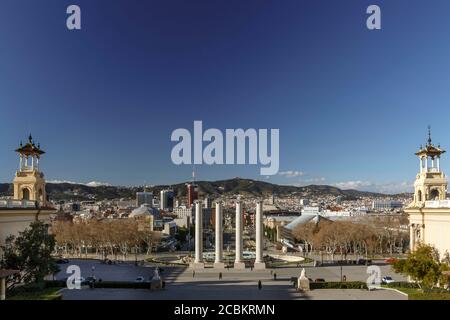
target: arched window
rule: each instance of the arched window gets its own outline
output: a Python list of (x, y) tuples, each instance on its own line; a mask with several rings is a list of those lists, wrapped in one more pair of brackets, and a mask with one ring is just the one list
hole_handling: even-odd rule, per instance
[(25, 188), (22, 191), (22, 199), (25, 200), (30, 200), (30, 193), (29, 189)]
[(435, 189), (433, 189), (430, 194), (430, 200), (439, 200), (439, 194), (440, 196), (439, 190)]

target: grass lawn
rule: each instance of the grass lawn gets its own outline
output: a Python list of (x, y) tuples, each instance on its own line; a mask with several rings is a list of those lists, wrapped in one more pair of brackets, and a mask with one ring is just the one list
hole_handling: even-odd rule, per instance
[(9, 296), (7, 296), (7, 300), (60, 300), (62, 295), (57, 292), (62, 288), (44, 288), (43, 290), (36, 292), (27, 292)]
[(396, 287), (393, 289), (396, 289), (404, 293), (408, 294), (408, 299), (411, 300), (450, 300), (450, 293), (446, 292), (423, 292), (419, 289), (411, 288), (406, 288)]

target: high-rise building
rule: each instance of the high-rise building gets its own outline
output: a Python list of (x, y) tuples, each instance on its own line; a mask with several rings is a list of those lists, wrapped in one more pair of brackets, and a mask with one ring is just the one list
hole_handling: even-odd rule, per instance
[(171, 211), (173, 209), (174, 205), (174, 192), (171, 190), (165, 189), (160, 191), (160, 209), (163, 210), (167, 210)]
[(207, 209), (211, 209), (212, 205), (212, 201), (210, 197), (208, 195), (204, 200), (204, 208)]
[(136, 207), (139, 207), (144, 204), (147, 204), (153, 207), (153, 194), (152, 192), (144, 191), (142, 192), (137, 192), (136, 195)]
[(194, 202), (194, 201), (198, 199), (198, 186), (193, 183), (189, 183), (191, 184), (187, 184), (187, 202), (188, 206), (193, 206)]

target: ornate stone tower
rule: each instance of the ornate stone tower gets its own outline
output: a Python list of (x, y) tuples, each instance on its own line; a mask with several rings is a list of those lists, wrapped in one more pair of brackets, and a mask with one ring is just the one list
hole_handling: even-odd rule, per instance
[(414, 198), (412, 202), (404, 211), (409, 215), (410, 225), (410, 250), (413, 252), (419, 243), (430, 244), (437, 248), (441, 256), (446, 252), (450, 252), (450, 201), (446, 197), (448, 183), (445, 174), (441, 172), (440, 163), (440, 157), (445, 151), (438, 146), (433, 145), (431, 138), (431, 133), (429, 127), (427, 144), (416, 153), (420, 160), (420, 172), (416, 175)]
[(39, 159), (45, 152), (41, 150), (39, 144), (36, 145), (31, 135), (30, 134), (28, 141), (24, 146), (21, 141), (19, 148), (15, 151), (19, 154), (19, 169), (16, 173), (13, 181), (14, 189), (14, 200), (27, 200), (36, 202), (41, 207), (46, 207), (47, 202), (46, 195), (44, 174), (39, 169)]
[(428, 140), (425, 147), (420, 146), (420, 150), (415, 154), (419, 157), (420, 163), (420, 172), (417, 174), (414, 186), (415, 187), (414, 200), (412, 206), (421, 207), (425, 201), (438, 200), (445, 200), (447, 191), (447, 180), (445, 175), (440, 168), (440, 156), (446, 151), (437, 146), (433, 145), (431, 138), (431, 131), (428, 127)]

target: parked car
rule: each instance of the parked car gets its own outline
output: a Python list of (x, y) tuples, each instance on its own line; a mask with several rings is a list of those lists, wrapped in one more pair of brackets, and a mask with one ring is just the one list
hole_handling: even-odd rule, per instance
[(75, 284), (80, 283), (81, 285), (86, 284), (86, 281), (84, 277), (78, 277), (80, 278), (75, 278)]
[(142, 276), (140, 276), (135, 279), (135, 283), (141, 283), (145, 282), (145, 278)]
[(358, 259), (357, 264), (362, 265), (367, 265), (372, 263), (372, 260), (368, 259)]
[(321, 278), (317, 278), (316, 280), (315, 278), (315, 282), (325, 282), (325, 279)]
[(95, 276), (89, 276), (91, 277), (87, 277), (85, 280), (86, 283), (95, 283), (97, 280)]
[(387, 284), (395, 282), (394, 278), (393, 280), (392, 277), (388, 276), (386, 276), (382, 278), (382, 283)]

